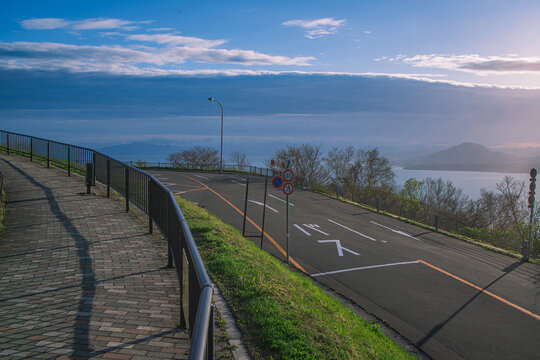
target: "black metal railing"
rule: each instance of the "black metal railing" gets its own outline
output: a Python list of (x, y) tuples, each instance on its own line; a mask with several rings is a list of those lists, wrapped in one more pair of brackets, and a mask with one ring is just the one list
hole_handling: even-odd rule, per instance
[(20, 134), (0, 130), (0, 149), (8, 154), (14, 153), (27, 157), (32, 161), (41, 161), (46, 163), (48, 167), (52, 165), (66, 170), (70, 177), (72, 172), (86, 174), (86, 163), (93, 163), (94, 179), (107, 186), (108, 197), (111, 189), (125, 197), (125, 209), (129, 212), (130, 202), (149, 216), (149, 231), (152, 232), (154, 223), (168, 242), (168, 265), (175, 267), (180, 287), (180, 326), (190, 328), (191, 344), (189, 359), (214, 359), (213, 345), (214, 315), (212, 304), (213, 289), (192, 235), (187, 223), (172, 192), (151, 175), (132, 166), (90, 149)]

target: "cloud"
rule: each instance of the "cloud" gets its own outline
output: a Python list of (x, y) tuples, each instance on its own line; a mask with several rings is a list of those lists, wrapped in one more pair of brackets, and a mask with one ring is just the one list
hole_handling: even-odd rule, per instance
[(247, 66), (254, 65), (309, 65), (314, 58), (310, 57), (295, 57), (277, 56), (260, 53), (251, 50), (198, 48), (184, 46), (180, 47), (156, 48), (151, 47), (133, 48), (118, 46), (85, 46), (57, 43), (19, 42), (12, 43), (0, 43), (0, 68), (12, 69), (55, 70), (67, 70), (75, 72), (108, 72), (116, 74), (145, 75), (151, 74), (162, 75), (169, 73), (174, 74), (179, 70), (174, 66), (189, 61), (217, 64), (235, 64)]
[(154, 42), (159, 44), (178, 45), (201, 48), (210, 48), (218, 46), (223, 44), (227, 42), (227, 40), (207, 40), (194, 37), (189, 37), (171, 34), (134, 34), (126, 36), (127, 39), (132, 40), (139, 41)]
[(329, 35), (337, 33), (339, 27), (343, 26), (347, 20), (343, 19), (337, 20), (333, 18), (320, 18), (322, 19), (310, 20), (290, 20), (282, 23), (283, 26), (297, 26), (301, 27), (305, 29), (305, 37), (312, 39), (319, 38)]
[(65, 28), (73, 30), (94, 30), (115, 29), (132, 30), (136, 28), (135, 24), (144, 24), (152, 22), (150, 21), (132, 21), (119, 19), (99, 18), (93, 18), (77, 21), (72, 21), (61, 18), (34, 18), (20, 21), (21, 26), (25, 29), (32, 30), (49, 30)]
[(474, 73), (479, 75), (496, 74), (523, 73), (540, 72), (540, 57), (520, 57), (514, 54), (505, 56), (481, 56), (476, 54), (462, 55), (428, 54), (430, 55), (417, 55), (410, 57), (403, 55), (399, 55), (393, 58), (384, 58), (374, 60), (387, 60), (390, 62), (400, 62), (409, 64), (415, 67), (425, 67), (467, 72)]
[(68, 27), (71, 23), (61, 18), (42, 18), (38, 19), (29, 19), (20, 21), (22, 27), (26, 29), (33, 30), (48, 30)]

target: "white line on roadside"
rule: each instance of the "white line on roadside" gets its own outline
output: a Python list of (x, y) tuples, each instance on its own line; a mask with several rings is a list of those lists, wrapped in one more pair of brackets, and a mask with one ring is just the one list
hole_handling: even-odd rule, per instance
[[(284, 203), (286, 203), (286, 201), (275, 196), (271, 194), (269, 194), (267, 195), (275, 199)], [(295, 205), (289, 202), (290, 207), (291, 206), (295, 206)]]
[(231, 182), (245, 187), (246, 185), (247, 184), (240, 183), (234, 180), (231, 180)]
[(305, 227), (310, 228), (310, 229), (318, 232), (324, 235), (330, 236), (329, 235), (329, 234), (318, 229), (316, 228), (320, 227), (316, 224), (303, 224)]
[(209, 180), (209, 178), (201, 175), (194, 174), (194, 176), (208, 180)]
[[(248, 201), (256, 204), (261, 206), (265, 206), (263, 205), (265, 204), (257, 201), (252, 200), (248, 200)], [(280, 212), (275, 209), (267, 205), (266, 204), (266, 208), (267, 208), (277, 213), (278, 213)]]
[(303, 228), (296, 224), (294, 224), (292, 225), (301, 231), (308, 236), (310, 236), (312, 235), (303, 229)]
[(372, 241), (377, 241), (377, 240), (371, 237), (354, 230), (336, 222), (330, 219), (326, 219), (329, 221), (337, 225), (350, 231), (368, 239)]
[(408, 234), (404, 232), (397, 230), (391, 228), (373, 221), (370, 221), (370, 223), (371, 223), (389, 230), (393, 232), (410, 238), (415, 239), (415, 240), (420, 241), (420, 239), (415, 238), (415, 237)]
[(186, 193), (186, 191), (178, 191), (180, 192), (176, 192), (173, 194), (180, 195)]
[(420, 262), (416, 261), (410, 261), (408, 262), (401, 262), (385, 264), (368, 266), (363, 267), (359, 267), (348, 269), (332, 271), (314, 274), (311, 274), (312, 277), (315, 277), (325, 275), (329, 275), (339, 273), (361, 270), (371, 269), (385, 267), (403, 265), (413, 264), (417, 264)]

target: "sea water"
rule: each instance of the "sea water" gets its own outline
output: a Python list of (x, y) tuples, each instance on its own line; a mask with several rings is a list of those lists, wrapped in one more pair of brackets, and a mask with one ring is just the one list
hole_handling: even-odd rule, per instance
[(488, 172), (456, 171), (428, 170), (408, 170), (401, 167), (392, 167), (395, 174), (395, 180), (400, 187), (410, 178), (414, 178), (418, 180), (422, 180), (428, 178), (432, 178), (436, 179), (440, 177), (445, 181), (452, 181), (453, 185), (462, 189), (464, 194), (474, 200), (480, 198), (480, 190), (483, 189), (490, 191), (496, 191), (496, 184), (502, 181), (505, 176), (510, 176), (520, 181), (525, 181), (526, 188), (523, 191), (528, 192), (529, 174), (525, 173), (510, 173)]

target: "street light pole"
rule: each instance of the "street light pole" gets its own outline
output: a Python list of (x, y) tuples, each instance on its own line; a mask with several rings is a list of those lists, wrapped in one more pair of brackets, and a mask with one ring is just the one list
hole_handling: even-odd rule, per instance
[(214, 101), (219, 104), (221, 111), (221, 139), (220, 158), (220, 173), (224, 172), (223, 171), (223, 109), (222, 104), (216, 99), (211, 97), (207, 99), (210, 101)]

